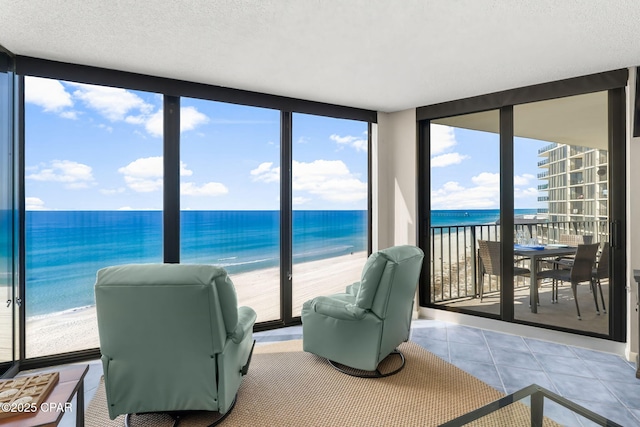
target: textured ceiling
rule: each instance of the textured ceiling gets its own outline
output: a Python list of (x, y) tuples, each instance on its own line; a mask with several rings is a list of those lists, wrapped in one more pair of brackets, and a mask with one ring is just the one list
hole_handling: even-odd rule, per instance
[(640, 2), (636, 0), (538, 0), (534, 1), (482, 0), (177, 0), (27, 0), (0, 0), (0, 45), (16, 54), (95, 66), (389, 112), (533, 84), (632, 66), (640, 64)]

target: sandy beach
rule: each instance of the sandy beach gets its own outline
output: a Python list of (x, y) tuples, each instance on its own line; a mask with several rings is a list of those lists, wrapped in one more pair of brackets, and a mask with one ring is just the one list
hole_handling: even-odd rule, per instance
[[(27, 319), (26, 334), (26, 345), (28, 358), (99, 347), (95, 306), (91, 306)], [(307, 300), (317, 295), (324, 295), (343, 291), (347, 285), (359, 280), (367, 256), (366, 252), (357, 252), (352, 254), (293, 265), (293, 316), (299, 315), (302, 304)], [(279, 286), (280, 268), (271, 268), (232, 275), (240, 305), (246, 305), (255, 309), (258, 314), (258, 322), (280, 318), (280, 291)]]
[[(451, 228), (451, 234), (435, 234), (430, 240), (431, 256), (429, 274), (432, 291), (432, 301), (466, 296), (468, 292), (473, 292), (474, 266), (477, 257), (473, 252), (473, 240), (483, 239), (488, 240), (498, 240), (497, 231), (494, 225), (475, 226), (475, 233), (471, 234), (471, 227), (460, 228), (457, 234), (455, 228)], [(458, 283), (461, 289), (458, 295)], [(454, 285), (449, 289), (450, 284)]]

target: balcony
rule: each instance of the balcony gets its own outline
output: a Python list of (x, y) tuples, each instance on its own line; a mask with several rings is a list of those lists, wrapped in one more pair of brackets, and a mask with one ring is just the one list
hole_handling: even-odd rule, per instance
[(538, 154), (541, 155), (547, 153), (551, 150), (557, 147), (557, 143), (552, 143), (543, 147), (538, 150)]
[(538, 167), (543, 167), (549, 164), (549, 160), (548, 158), (543, 160), (542, 160), (538, 162)]
[(537, 201), (542, 202), (549, 201), (549, 197), (547, 196), (539, 196), (537, 199)]
[(538, 173), (537, 176), (538, 179), (543, 179), (547, 177), (548, 177), (549, 173), (550, 172), (546, 171), (544, 172)]
[(549, 184), (540, 184), (542, 185), (538, 185), (537, 189), (540, 190), (547, 190), (549, 186)]
[[(431, 227), (431, 267), (429, 281), (431, 285), (431, 300), (433, 304), (464, 308), (490, 313), (498, 309), (497, 301), (487, 304), (486, 297), (481, 303), (479, 298), (478, 281), (477, 240), (495, 240), (499, 229), (499, 224), (435, 227)], [(549, 307), (538, 313), (531, 313), (528, 306), (529, 290), (529, 278), (515, 277), (514, 282), (516, 298), (516, 318), (542, 324), (557, 325), (574, 328), (563, 322), (569, 322), (580, 330), (586, 330), (592, 332), (607, 331), (608, 323), (594, 314), (592, 323), (586, 324), (584, 317), (581, 323), (575, 323), (575, 305), (566, 303), (571, 300), (570, 287), (564, 287), (563, 292), (567, 292), (564, 302), (554, 305), (553, 311), (548, 311)], [(516, 224), (514, 233), (523, 232), (526, 236), (534, 238), (541, 244), (559, 243), (561, 235), (577, 235), (590, 236), (593, 242), (608, 241), (608, 221), (578, 219), (573, 221), (536, 222)], [(498, 300), (500, 296), (500, 286), (496, 277), (489, 277), (484, 282), (484, 296), (493, 294)], [(550, 291), (545, 284), (540, 283), (541, 301), (550, 300)], [(579, 298), (585, 298), (584, 307), (593, 307), (593, 299), (588, 290)], [(550, 314), (546, 321), (540, 315), (542, 311)]]

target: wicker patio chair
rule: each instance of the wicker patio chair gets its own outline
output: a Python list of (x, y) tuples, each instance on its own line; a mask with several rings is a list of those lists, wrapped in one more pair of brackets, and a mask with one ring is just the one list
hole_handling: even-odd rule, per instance
[[(501, 276), (500, 266), (501, 260), (501, 242), (482, 240), (478, 240), (478, 282), (480, 299), (482, 302), (484, 289), (484, 275), (493, 275), (499, 277)], [(530, 275), (530, 269), (514, 266), (514, 276), (525, 275)]]
[(575, 302), (578, 319), (581, 320), (580, 311), (577, 296), (577, 285), (584, 282), (589, 282), (593, 292), (597, 315), (600, 314), (597, 300), (597, 296), (594, 288), (593, 271), (599, 244), (594, 244), (588, 244), (578, 245), (575, 257), (570, 269), (559, 268), (540, 271), (537, 275), (538, 279), (548, 278), (552, 279), (552, 295), (557, 302), (558, 281), (570, 282)]
[(598, 287), (602, 302), (603, 312), (606, 313), (606, 307), (602, 289), (601, 286), (601, 279), (609, 278), (609, 262), (610, 248), (608, 242), (604, 242), (596, 267), (592, 270), (593, 290), (595, 293), (595, 287)]

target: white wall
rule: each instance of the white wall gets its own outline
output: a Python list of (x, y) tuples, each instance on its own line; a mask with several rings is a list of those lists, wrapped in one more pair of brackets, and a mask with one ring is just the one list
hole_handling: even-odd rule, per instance
[(373, 210), (377, 213), (373, 215), (373, 227), (378, 229), (377, 237), (374, 233), (373, 251), (396, 245), (407, 244), (416, 244), (417, 229), (416, 194), (416, 109), (411, 109), (394, 113), (378, 113), (377, 137), (373, 149), (373, 174), (374, 186)]

